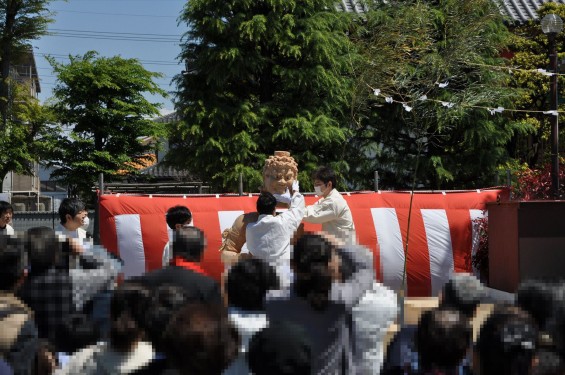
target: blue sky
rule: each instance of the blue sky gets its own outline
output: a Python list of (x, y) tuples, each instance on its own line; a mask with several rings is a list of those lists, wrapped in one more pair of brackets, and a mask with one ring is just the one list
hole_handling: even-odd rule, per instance
[[(60, 35), (48, 35), (32, 42), (34, 49), (41, 85), (40, 101), (44, 101), (52, 96), (52, 91), (56, 79), (49, 64), (43, 55), (51, 55), (61, 62), (68, 62), (67, 55), (81, 55), (90, 50), (95, 50), (102, 56), (109, 57), (119, 55), (125, 58), (138, 58), (147, 70), (163, 73), (164, 77), (155, 80), (166, 91), (174, 90), (171, 81), (172, 77), (182, 71), (184, 67), (176, 61), (180, 50), (179, 41), (181, 36), (186, 30), (186, 25), (177, 26), (177, 20), (186, 0), (69, 0), (65, 1), (53, 1), (49, 7), (55, 14), (55, 21), (48, 27), (51, 32)], [(162, 98), (158, 96), (147, 96), (151, 101), (163, 103), (162, 112), (167, 113), (173, 109), (171, 98)], [(113, 40), (112, 38), (130, 39), (131, 40)], [(130, 38), (143, 39), (143, 41), (134, 40)], [(158, 39), (164, 41), (156, 41), (147, 39)]]

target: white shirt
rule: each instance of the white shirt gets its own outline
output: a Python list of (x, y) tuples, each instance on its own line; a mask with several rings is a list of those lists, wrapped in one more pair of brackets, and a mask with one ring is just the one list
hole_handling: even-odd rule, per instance
[(390, 326), (395, 320), (399, 311), (397, 297), (394, 291), (377, 282), (374, 282), (372, 288), (368, 290), (356, 306), (352, 309), (354, 352), (353, 350), (355, 364), (360, 374), (379, 374), (382, 368), (384, 357), (384, 341), (387, 333)]
[[(280, 277), (284, 277), (289, 272), (283, 269), (289, 265), (291, 257), (290, 243), (291, 237), (297, 229), (301, 222), (305, 211), (305, 204), (304, 197), (298, 192), (292, 196), (290, 207), (287, 211), (281, 213), (275, 216), (266, 214), (260, 215), (257, 221), (253, 223), (249, 223), (246, 228), (246, 235), (247, 247), (250, 253), (255, 257), (263, 260), (276, 267)], [(281, 280), (284, 285), (286, 280)]]
[(5, 228), (0, 228), (0, 234), (5, 235), (14, 235), (15, 233), (13, 227), (8, 224), (6, 224)]
[(343, 197), (336, 189), (332, 189), (328, 196), (319, 200), (313, 205), (307, 207), (303, 220), (311, 223), (322, 224), (322, 230), (345, 242), (346, 245), (357, 244), (355, 228), (352, 217), (351, 211), (347, 203)]

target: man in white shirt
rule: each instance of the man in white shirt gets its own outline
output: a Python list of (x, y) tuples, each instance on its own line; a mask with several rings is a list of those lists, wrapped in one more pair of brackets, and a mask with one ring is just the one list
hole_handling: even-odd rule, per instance
[(14, 231), (13, 227), (9, 223), (11, 222), (13, 215), (13, 209), (10, 203), (5, 201), (0, 201), (0, 234), (7, 235), (14, 235)]
[(257, 211), (259, 215), (258, 220), (247, 225), (246, 234), (247, 248), (252, 256), (263, 260), (275, 267), (281, 280), (281, 285), (284, 287), (290, 285), (290, 268), (291, 250), (290, 243), (291, 239), (301, 222), (305, 211), (305, 203), (304, 198), (297, 190), (297, 183), (296, 190), (294, 190), (291, 197), (290, 208), (286, 211), (277, 214), (276, 209), (277, 200), (274, 195), (268, 192), (262, 192), (257, 201)]
[(58, 212), (60, 219), (60, 223), (55, 230), (66, 237), (69, 238), (77, 239), (79, 244), (84, 245), (86, 238), (86, 230), (82, 228), (88, 218), (88, 213), (84, 204), (79, 198), (64, 198), (59, 207)]
[(322, 231), (330, 234), (342, 241), (347, 245), (352, 245), (357, 243), (355, 228), (350, 208), (345, 200), (339, 192), (335, 189), (336, 183), (336, 177), (334, 171), (327, 167), (319, 167), (313, 175), (315, 191), (317, 195), (323, 197), (313, 205), (307, 207), (303, 220), (311, 223), (322, 224)]

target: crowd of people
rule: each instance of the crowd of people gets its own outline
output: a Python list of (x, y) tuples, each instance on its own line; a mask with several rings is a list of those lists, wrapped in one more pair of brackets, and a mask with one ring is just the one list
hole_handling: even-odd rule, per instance
[[(355, 242), (351, 214), (335, 189), (335, 176), (326, 168), (313, 178), (321, 201), (307, 208), (296, 184), (290, 186), (287, 198), (262, 192), (257, 201), (258, 221), (248, 227), (249, 252), (228, 267), (221, 284), (209, 276), (200, 264), (207, 246), (205, 234), (193, 225), (190, 209), (178, 205), (169, 209), (166, 222), (173, 234), (163, 252), (163, 268), (121, 281), (119, 263), (109, 254), (91, 251), (83, 236), (86, 213), (84, 205), (76, 198), (65, 199), (59, 209), (61, 226), (55, 230), (44, 227), (31, 228), (27, 232), (14, 234), (8, 227), (12, 214), (10, 204), (0, 203), (0, 319), (0, 374), (165, 374), (216, 375), (339, 374), (473, 374), (488, 375), (565, 374), (565, 284), (555, 281), (530, 280), (521, 284), (513, 304), (496, 304), (474, 339), (472, 321), (481, 303), (486, 302), (487, 290), (472, 274), (454, 274), (442, 288), (438, 307), (423, 312), (417, 325), (404, 325), (397, 295), (376, 280), (372, 252)], [(303, 219), (325, 224), (322, 232), (304, 233), (291, 246), (291, 237)], [(274, 206), (283, 199), (291, 205), (288, 211), (278, 214)], [(400, 326), (396, 333), (391, 328), (395, 322)]]

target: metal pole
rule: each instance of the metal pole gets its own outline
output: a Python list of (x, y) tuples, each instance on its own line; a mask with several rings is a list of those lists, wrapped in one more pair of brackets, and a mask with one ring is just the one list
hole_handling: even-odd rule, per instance
[(378, 191), (379, 189), (379, 175), (378, 171), (375, 171), (374, 174), (374, 191)]
[(95, 207), (95, 218), (93, 230), (93, 240), (94, 244), (99, 245), (100, 243), (100, 212), (99, 207), (100, 203), (99, 202), (100, 198), (104, 193), (104, 177), (103, 173), (99, 173), (99, 189), (97, 201), (98, 199), (98, 201)]
[(551, 132), (551, 162), (552, 164), (551, 169), (552, 191), (554, 199), (559, 199), (559, 157), (558, 142), (559, 144), (558, 135), (558, 93), (557, 86), (558, 60), (556, 44), (556, 33), (548, 33), (549, 41), (549, 51), (550, 67), (553, 74), (551, 77), (550, 88), (550, 99), (551, 111), (556, 111), (550, 116)]
[(240, 173), (239, 176), (239, 194), (240, 196), (243, 195), (243, 173)]

